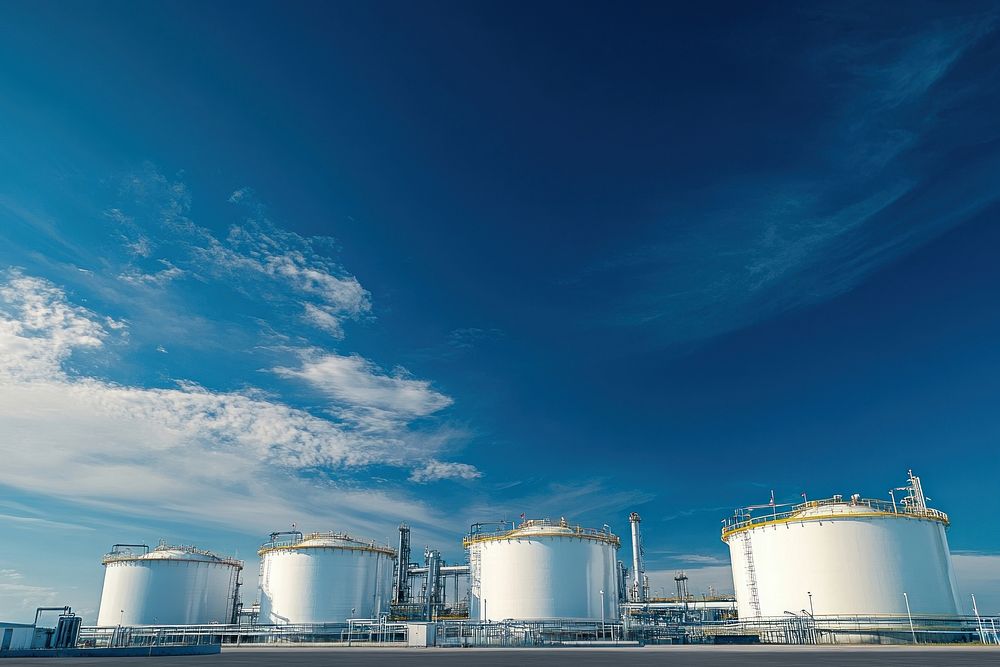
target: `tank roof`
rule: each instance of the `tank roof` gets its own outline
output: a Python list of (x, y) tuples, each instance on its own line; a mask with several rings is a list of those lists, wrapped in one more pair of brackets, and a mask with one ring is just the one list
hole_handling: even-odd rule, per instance
[(496, 526), (495, 530), (483, 530), (482, 527), (488, 524), (474, 524), (470, 532), (463, 540), (463, 546), (467, 548), (472, 544), (493, 541), (540, 537), (569, 537), (608, 543), (616, 548), (620, 547), (620, 538), (612, 533), (607, 525), (601, 529), (584, 528), (578, 525), (570, 525), (564, 517), (557, 522), (549, 519), (524, 520), (519, 524), (510, 523), (510, 528), (506, 528), (506, 522), (487, 525)]
[(944, 512), (926, 507), (915, 507), (878, 499), (861, 498), (856, 496), (845, 501), (841, 495), (826, 499), (814, 500), (792, 505), (789, 509), (778, 511), (778, 505), (753, 506), (737, 509), (733, 516), (723, 521), (722, 540), (727, 541), (730, 536), (737, 533), (769, 525), (807, 521), (866, 518), (888, 518), (919, 519), (937, 521), (947, 526), (950, 522), (948, 516)]
[(269, 552), (285, 550), (297, 550), (315, 548), (329, 548), (356, 551), (369, 551), (383, 554), (392, 558), (396, 558), (396, 550), (389, 546), (377, 544), (374, 540), (362, 540), (354, 538), (347, 533), (335, 532), (316, 532), (305, 534), (294, 532), (290, 533), (284, 533), (298, 536), (285, 539), (278, 539), (279, 533), (272, 534), (271, 540), (262, 544), (258, 550), (258, 556)]
[(132, 561), (182, 561), (215, 563), (231, 565), (239, 568), (243, 568), (243, 562), (234, 558), (219, 555), (213, 552), (186, 545), (169, 545), (161, 542), (157, 547), (144, 553), (136, 553), (130, 549), (122, 551), (114, 550), (106, 554), (102, 560), (102, 564), (106, 565), (110, 563)]
[[(924, 495), (921, 480), (909, 470), (906, 486), (890, 490), (891, 501), (863, 498), (858, 494), (854, 494), (846, 502), (841, 494), (831, 498), (809, 501), (797, 504), (775, 505), (773, 490), (769, 504), (752, 506), (737, 509), (732, 517), (722, 521), (722, 539), (725, 543), (732, 534), (774, 524), (821, 520), (832, 520), (848, 518), (898, 518), (937, 521), (946, 527), (951, 523), (946, 513), (927, 507), (927, 499)], [(907, 494), (897, 500), (896, 491), (903, 491)], [(778, 507), (788, 508), (779, 512)]]

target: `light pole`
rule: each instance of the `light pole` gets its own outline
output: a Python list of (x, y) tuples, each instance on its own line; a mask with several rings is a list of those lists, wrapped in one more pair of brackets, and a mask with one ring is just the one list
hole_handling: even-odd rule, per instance
[(809, 597), (810, 612), (810, 616), (814, 617), (813, 597), (811, 592), (807, 591), (808, 599)]
[(918, 643), (917, 640), (913, 624), (910, 606), (908, 600), (908, 594), (903, 591), (903, 595), (906, 607), (909, 624), (914, 645)]
[(806, 636), (809, 641), (808, 643), (815, 644), (817, 643), (816, 636), (816, 624), (814, 615), (809, 611), (803, 609), (801, 611), (804, 616), (808, 616), (810, 620), (806, 627), (810, 630), (806, 635)]

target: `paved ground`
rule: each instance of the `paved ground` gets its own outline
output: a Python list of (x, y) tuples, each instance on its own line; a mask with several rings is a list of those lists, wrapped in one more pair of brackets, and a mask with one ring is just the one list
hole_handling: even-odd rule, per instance
[(160, 667), (255, 667), (268, 665), (298, 667), (341, 665), (381, 667), (439, 665), (486, 667), (512, 666), (521, 667), (588, 667), (602, 665), (629, 667), (665, 666), (670, 667), (843, 667), (1000, 666), (1000, 647), (959, 648), (955, 647), (845, 647), (831, 648), (809, 647), (734, 647), (686, 646), (607, 649), (570, 648), (552, 649), (409, 649), (329, 648), (245, 648), (224, 650), (221, 655), (198, 657), (21, 659), (0, 660), (0, 667), (59, 665), (65, 667), (81, 665), (96, 665)]

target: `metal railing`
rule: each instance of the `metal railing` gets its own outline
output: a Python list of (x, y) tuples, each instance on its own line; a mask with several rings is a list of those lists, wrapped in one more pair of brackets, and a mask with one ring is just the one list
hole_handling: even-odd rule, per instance
[[(271, 540), (262, 544), (257, 551), (259, 555), (273, 550), (316, 547), (361, 551), (371, 551), (381, 553), (392, 558), (396, 558), (396, 550), (388, 545), (379, 545), (375, 540), (361, 541), (346, 533), (338, 532), (313, 532), (305, 534), (295, 533), (301, 536), (297, 539), (289, 538), (277, 539), (277, 535), (291, 533), (274, 533)], [(340, 542), (333, 544), (318, 544), (314, 545), (304, 544), (312, 540), (335, 540)]]
[[(733, 533), (765, 524), (799, 521), (812, 521), (821, 519), (884, 516), (896, 516), (931, 520), (940, 522), (947, 526), (950, 522), (947, 514), (941, 511), (924, 507), (916, 507), (898, 502), (864, 498), (845, 500), (840, 496), (826, 499), (809, 501), (792, 505), (789, 509), (778, 511), (779, 505), (746, 507), (737, 509), (733, 516), (723, 520), (722, 533), (723, 540)], [(837, 512), (836, 507), (862, 508), (862, 511), (853, 510), (845, 512)], [(829, 513), (804, 513), (808, 510), (815, 510), (829, 507)], [(754, 517), (754, 509), (765, 512)]]
[(570, 525), (564, 520), (556, 522), (549, 519), (523, 521), (519, 524), (510, 523), (510, 529), (503, 524), (494, 524), (502, 527), (497, 530), (489, 531), (480, 530), (483, 524), (475, 524), (470, 534), (463, 538), (463, 547), (468, 548), (471, 544), (483, 542), (520, 538), (530, 538), (542, 536), (553, 536), (574, 537), (604, 542), (620, 548), (620, 538), (611, 532), (608, 525), (601, 529), (586, 528), (579, 525)]
[(79, 646), (96, 648), (220, 644), (231, 645), (254, 644), (312, 644), (316, 643), (361, 644), (393, 644), (406, 643), (408, 637), (406, 624), (380, 619), (351, 619), (346, 623), (320, 624), (250, 625), (217, 624), (187, 625), (84, 627), (80, 632)]
[[(812, 616), (805, 614), (726, 621), (695, 621), (670, 610), (627, 615), (623, 621), (500, 621), (486, 622), (450, 620), (434, 622), (437, 647), (519, 647), (573, 645), (609, 645), (725, 643), (811, 644), (900, 644), (967, 643), (1000, 644), (1000, 618), (993, 616), (921, 616), (910, 619), (905, 616)], [(348, 646), (398, 646), (408, 644), (409, 624), (385, 619), (352, 619), (346, 623), (335, 624), (150, 626), (82, 627), (78, 647), (143, 647), (187, 645), (308, 644), (324, 643)]]
[(440, 647), (530, 647), (586, 645), (621, 645), (636, 644), (635, 640), (627, 638), (622, 623), (591, 621), (576, 622), (570, 621), (509, 621), (492, 622), (458, 621), (439, 623), (436, 632), (436, 645)]
[(883, 644), (982, 643), (991, 644), (1000, 641), (990, 630), (997, 625), (995, 619), (960, 616), (923, 616), (915, 617), (882, 615), (852, 616), (813, 616), (802, 614), (779, 617), (769, 617), (690, 625), (691, 636), (703, 637), (705, 641), (712, 641), (714, 637), (757, 635), (761, 643), (790, 644)]
[[(159, 560), (147, 557), (151, 553), (174, 550), (203, 556), (210, 560), (205, 562), (213, 562), (235, 566), (242, 569), (244, 565), (244, 561), (231, 557), (223, 556), (211, 551), (187, 545), (168, 545), (162, 543), (151, 551), (141, 554), (130, 551), (112, 551), (104, 555), (102, 559), (102, 564), (117, 562), (139, 560)], [(115, 545), (119, 546), (146, 546), (144, 545)]]

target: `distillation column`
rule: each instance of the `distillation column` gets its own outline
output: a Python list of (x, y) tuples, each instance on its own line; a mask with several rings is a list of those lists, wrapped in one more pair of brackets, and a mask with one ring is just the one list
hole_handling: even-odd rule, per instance
[(408, 596), (408, 577), (407, 573), (410, 562), (410, 528), (405, 524), (399, 525), (399, 544), (397, 553), (398, 555), (396, 566), (396, 578), (393, 599), (393, 604), (403, 604), (407, 602)]
[(633, 569), (632, 573), (633, 577), (631, 596), (633, 602), (643, 602), (645, 598), (645, 588), (643, 578), (642, 558), (641, 557), (641, 544), (639, 526), (641, 519), (638, 513), (632, 512), (629, 517), (631, 528), (633, 559)]

